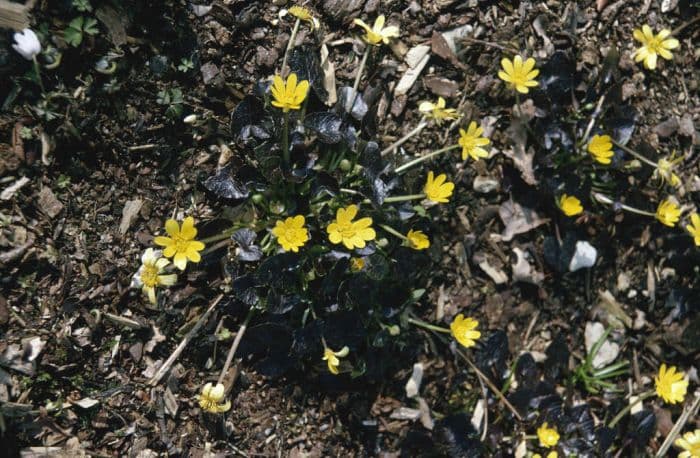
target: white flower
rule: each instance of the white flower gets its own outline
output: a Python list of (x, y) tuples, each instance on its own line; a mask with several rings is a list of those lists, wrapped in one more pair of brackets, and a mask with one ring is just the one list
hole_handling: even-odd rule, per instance
[(27, 28), (20, 32), (16, 32), (13, 37), (15, 42), (12, 46), (18, 53), (27, 60), (33, 60), (35, 56), (41, 52), (41, 44), (36, 34), (32, 30)]
[(157, 303), (156, 290), (158, 286), (173, 286), (177, 280), (177, 274), (162, 275), (163, 269), (171, 262), (162, 256), (162, 251), (149, 248), (142, 254), (142, 264), (139, 269), (132, 278), (131, 288), (141, 288), (143, 292), (147, 295), (151, 303)]

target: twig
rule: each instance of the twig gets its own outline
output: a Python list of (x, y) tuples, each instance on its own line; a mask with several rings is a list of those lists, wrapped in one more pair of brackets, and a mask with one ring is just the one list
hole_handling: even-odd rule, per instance
[[(497, 43), (482, 40), (474, 38), (467, 37), (463, 37), (461, 41), (480, 44), (488, 47), (492, 47), (500, 50), (505, 52), (509, 52), (513, 54), (518, 54), (519, 51), (515, 49), (508, 46), (504, 46)], [(457, 54), (458, 58), (468, 51), (468, 47), (459, 51)]]
[(601, 112), (603, 104), (606, 98), (606, 94), (603, 94), (599, 100), (595, 108), (591, 114), (591, 117), (584, 133), (579, 143), (579, 147), (583, 147), (586, 143), (591, 132), (595, 124), (596, 119), (597, 119)]
[(700, 16), (696, 16), (695, 18), (682, 24), (678, 27), (672, 30), (671, 32), (671, 36), (675, 36), (678, 34), (687, 27), (700, 20)]
[(364, 53), (354, 81), (353, 87), (353, 91), (351, 97), (349, 106), (342, 107), (349, 113), (352, 114), (355, 102), (357, 98), (360, 81), (370, 53), (372, 49), (369, 44)]
[(171, 355), (156, 372), (153, 377), (149, 380), (148, 385), (155, 386), (160, 380), (170, 369), (170, 368), (189, 343), (196, 335), (208, 318), (211, 313), (221, 300), (223, 298), (223, 294), (221, 294), (215, 298), (209, 307), (205, 312), (198, 320), (192, 328), (184, 337), (178, 346)]
[(217, 383), (218, 384), (222, 383), (225, 376), (228, 371), (236, 351), (251, 319), (254, 313), (255, 309), (251, 307), (248, 312), (244, 321), (239, 329), (233, 342), (230, 348), (224, 365), (220, 373)]
[(413, 136), (419, 133), (426, 127), (428, 123), (423, 118), (420, 123), (412, 130), (408, 133), (392, 144), (380, 152), (380, 156), (384, 156), (400, 146)]
[(700, 393), (696, 393), (695, 400), (691, 407), (683, 412), (662, 444), (654, 458), (660, 458), (666, 455), (667, 451), (671, 446), (680, 432), (683, 428), (691, 416), (695, 416), (700, 406)]
[(103, 313), (97, 309), (91, 310), (91, 314), (95, 316), (96, 323), (100, 323), (102, 318), (106, 318), (115, 323), (132, 329), (144, 329), (149, 327), (135, 320), (117, 315), (113, 314), (107, 312)]
[(155, 144), (142, 144), (144, 145), (138, 145), (129, 147), (127, 150), (131, 152), (136, 151), (140, 151), (153, 149), (157, 147), (159, 145)]
[(462, 357), (467, 363), (483, 381), (492, 391), (499, 399), (511, 412), (519, 421), (523, 420), (521, 416), (514, 407), (494, 384), (488, 378), (461, 350), (457, 349), (456, 351), (458, 355)]
[(299, 18), (297, 18), (292, 31), (290, 37), (284, 56), (282, 66), (280, 72), (281, 75), (283, 75), (285, 71), (286, 63), (287, 65), (288, 56), (291, 50), (294, 46), (294, 43), (301, 21)]

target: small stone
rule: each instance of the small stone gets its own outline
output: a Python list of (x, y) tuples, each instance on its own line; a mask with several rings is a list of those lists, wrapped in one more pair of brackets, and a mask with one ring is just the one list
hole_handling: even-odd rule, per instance
[(421, 412), (419, 409), (415, 409), (404, 407), (400, 407), (391, 413), (390, 418), (400, 420), (408, 420), (413, 421), (417, 420), (420, 416)]
[(622, 272), (618, 275), (616, 286), (618, 291), (620, 292), (624, 292), (629, 288), (631, 283), (629, 277), (626, 273)]
[[(606, 339), (599, 348), (598, 352), (594, 355), (592, 364), (594, 368), (601, 368), (606, 366), (613, 362), (617, 357), (619, 355), (620, 349), (619, 345)], [(584, 335), (586, 351), (590, 353), (593, 347), (601, 338), (605, 331), (605, 327), (600, 322), (587, 322), (585, 328)]]
[(217, 66), (213, 62), (208, 62), (201, 66), (201, 71), (203, 79), (204, 85), (208, 85), (218, 76), (220, 72)]
[(142, 199), (134, 199), (126, 202), (122, 211), (122, 218), (120, 223), (119, 230), (120, 234), (124, 235), (137, 217), (143, 203)]
[(499, 181), (487, 176), (477, 176), (473, 182), (473, 189), (477, 192), (486, 194), (494, 191), (499, 188)]
[(576, 244), (576, 248), (569, 265), (569, 271), (574, 272), (580, 269), (592, 267), (595, 263), (597, 258), (597, 251), (591, 244), (586, 241), (578, 241)]
[(446, 98), (451, 98), (456, 96), (459, 90), (459, 85), (455, 81), (442, 77), (432, 75), (430, 76), (426, 76), (423, 80), (426, 87), (434, 94)]
[(39, 193), (38, 200), (38, 204), (41, 209), (49, 218), (53, 218), (59, 214), (63, 210), (63, 205), (56, 197), (49, 187), (44, 187)]
[(679, 126), (679, 134), (688, 137), (695, 138), (696, 132), (693, 121), (692, 115), (687, 113), (680, 119)]
[(655, 126), (654, 131), (659, 137), (668, 137), (674, 134), (678, 129), (681, 126), (677, 117), (674, 116), (660, 123)]
[(422, 381), (423, 373), (423, 367), (422, 363), (415, 363), (413, 366), (413, 370), (412, 374), (405, 387), (407, 397), (412, 398), (418, 395)]

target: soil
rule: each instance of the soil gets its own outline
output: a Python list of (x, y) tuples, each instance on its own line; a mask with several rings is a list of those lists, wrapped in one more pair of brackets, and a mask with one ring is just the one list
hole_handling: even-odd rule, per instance
[[(223, 206), (211, 202), (202, 184), (229, 155), (241, 154), (229, 134), (230, 113), (256, 83), (276, 73), (289, 40), (290, 20), (278, 16), (284, 2), (216, 0), (206, 12), (188, 2), (148, 1), (131, 13), (112, 7), (98, 7), (100, 34), (87, 37), (79, 52), (54, 38), (65, 59), (55, 70), (44, 70), (44, 85), (69, 95), (59, 119), (47, 121), (35, 111), (38, 90), (19, 77), (30, 69), (10, 48), (9, 32), (0, 43), (12, 62), (0, 75), (21, 91), (0, 115), (0, 192), (24, 177), (28, 181), (0, 203), (0, 355), (18, 345), (23, 363), (0, 363), (4, 456), (375, 456), (440, 456), (444, 431), (392, 416), (399, 407), (419, 408), (404, 392), (415, 362), (425, 367), (420, 393), (435, 421), (464, 411), (470, 416), (483, 395), (479, 380), (451, 349), (421, 330), (415, 333), (414, 360), (400, 360), (400, 369), (381, 384), (368, 385), (359, 381), (329, 382), (321, 361), (315, 373), (295, 369), (278, 379), (258, 374), (253, 356), (235, 362), (227, 378), (233, 407), (225, 416), (203, 415), (195, 398), (204, 383), (215, 382), (229, 344), (219, 342), (213, 358), (214, 333), (221, 325), (234, 332), (246, 314), (231, 304), (218, 308), (160, 385), (146, 383), (218, 293), (232, 288), (220, 265), (224, 246), (171, 292), (165, 309), (150, 306), (130, 284), (141, 255), (171, 216), (186, 212), (203, 222), (202, 235), (215, 234)], [(572, 352), (572, 368), (585, 355), (584, 328), (589, 321), (610, 322), (609, 315), (633, 320), (615, 333), (623, 357), (633, 362), (631, 373), (617, 381), (626, 394), (629, 382), (648, 387), (661, 361), (686, 369), (697, 389), (700, 256), (680, 227), (672, 230), (648, 218), (598, 207), (577, 220), (575, 230), (599, 250), (595, 268), (559, 274), (545, 261), (546, 237), (565, 234), (574, 224), (524, 181), (520, 170), (504, 152), (511, 142), (506, 132), (515, 101), (496, 76), (504, 48), (524, 50), (538, 59), (576, 44), (579, 69), (596, 71), (613, 45), (620, 50), (618, 71), (625, 75), (624, 98), (637, 112), (632, 143), (647, 151), (682, 152), (683, 203), (697, 206), (700, 109), (697, 22), (683, 29), (673, 61), (663, 61), (654, 73), (633, 62), (633, 30), (648, 22), (654, 29), (674, 29), (694, 19), (687, 1), (664, 13), (658, 1), (518, 2), (440, 0), (432, 2), (326, 0), (309, 3), (319, 18), (338, 82), (351, 86), (362, 54), (351, 19), (361, 16), (367, 23), (380, 13), (401, 27), (401, 38), (372, 62), (365, 82), (381, 95), (376, 138), (384, 147), (414, 128), (420, 120), (419, 102), (442, 95), (468, 119), (489, 120), (494, 155), (487, 161), (457, 165), (455, 211), (446, 212), (430, 255), (442, 264), (416, 311), (425, 321), (449, 323), (447, 318), (468, 310), (488, 331), (504, 330), (511, 365), (526, 351), (540, 361), (558, 334)], [(535, 419), (514, 423), (497, 397), (489, 396), (491, 456), (514, 456), (518, 440), (507, 443), (501, 438), (534, 431)], [(540, 208), (549, 221), (506, 242), (494, 239), (504, 228), (498, 209), (512, 197)], [(392, 90), (403, 73), (405, 51), (423, 43), (434, 47), (430, 61), (406, 96), (392, 97)], [(403, 146), (414, 156), (455, 143), (457, 125), (431, 126)], [(533, 270), (545, 274), (536, 284), (510, 279), (500, 285), (480, 265), (484, 260), (498, 271), (511, 272), (516, 248), (528, 253)], [(70, 16), (65, 7), (40, 0), (31, 12), (33, 26), (45, 25), (44, 34), (60, 36)], [(434, 34), (472, 25), (475, 37), (452, 60), (435, 55)], [(629, 202), (658, 202), (663, 192), (644, 172), (634, 171), (628, 176)], [(641, 454), (655, 453), (681, 409), (655, 402), (657, 432)], [(571, 393), (572, 405), (587, 403), (602, 412), (614, 399), (562, 384), (558, 391)], [(158, 92), (181, 88), (184, 101), (176, 119), (169, 116)], [(93, 62), (117, 49), (121, 54), (115, 74), (94, 72)], [(476, 176), (494, 179), (498, 189), (488, 193), (472, 191)], [(296, 45), (312, 43), (309, 29), (302, 27)], [(191, 59), (195, 68), (185, 72), (174, 70), (183, 58)], [(181, 121), (189, 113), (207, 121), (195, 127)], [(624, 313), (611, 313), (606, 290)], [(683, 430), (700, 428), (696, 417)], [(22, 128), (32, 129), (32, 138), (22, 138)], [(110, 316), (129, 319), (128, 325), (116, 323)], [(59, 401), (72, 406), (53, 409)]]

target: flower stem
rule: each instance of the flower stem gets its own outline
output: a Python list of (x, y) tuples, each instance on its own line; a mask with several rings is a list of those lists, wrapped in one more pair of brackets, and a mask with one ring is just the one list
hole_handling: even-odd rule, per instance
[(43, 95), (46, 92), (43, 83), (40, 70), (40, 66), (36, 58), (36, 56), (33, 56), (33, 66), (37, 80)]
[(290, 53), (294, 46), (294, 43), (301, 21), (299, 18), (297, 18), (291, 33), (290, 37), (285, 53), (283, 60), (282, 66), (280, 71), (283, 75), (287, 62), (289, 53)]
[(412, 195), (394, 196), (385, 198), (383, 203), (388, 203), (408, 201), (412, 200), (421, 199), (425, 198), (427, 196), (424, 194), (414, 194)]
[(345, 107), (348, 112), (351, 113), (358, 94), (358, 90), (362, 75), (369, 57), (372, 48), (368, 45), (364, 53), (359, 67), (356, 76), (353, 86), (353, 91), (350, 105)]
[(205, 245), (225, 239), (231, 236), (234, 232), (240, 228), (239, 226), (233, 226), (218, 234), (199, 240), (201, 242), (205, 244)]
[[(656, 217), (656, 213), (649, 212), (632, 207), (622, 203), (617, 203), (621, 208), (629, 212), (641, 215), (647, 216)], [(594, 198), (594, 199), (601, 203), (608, 205), (613, 205), (616, 203), (607, 196), (601, 193), (595, 192), (591, 194)]]
[(291, 167), (290, 158), (289, 143), (288, 138), (289, 112), (284, 112), (284, 121), (282, 137), (282, 142), (283, 158), (285, 166)]
[(398, 174), (399, 174), (404, 172), (410, 168), (420, 163), (428, 160), (434, 157), (449, 151), (460, 148), (460, 145), (453, 145), (434, 151), (428, 154), (412, 160), (400, 166), (393, 171)]
[(655, 393), (652, 391), (648, 391), (639, 395), (635, 401), (629, 404), (618, 413), (611, 421), (608, 425), (609, 428), (613, 428), (626, 414), (630, 412), (631, 409), (639, 403), (651, 397)]
[(408, 241), (408, 238), (396, 230), (386, 225), (380, 224), (379, 226), (387, 232), (393, 235), (402, 240), (407, 241)]
[(408, 133), (392, 144), (380, 152), (380, 156), (384, 156), (400, 146), (407, 141), (407, 140), (421, 132), (428, 124), (425, 118), (422, 118), (418, 125), (412, 130)]
[(230, 366), (236, 351), (251, 319), (254, 313), (255, 309), (251, 307), (248, 312), (241, 326), (238, 331), (234, 340), (230, 348), (224, 365), (221, 371), (218, 379), (217, 384), (222, 383), (225, 376)]
[(409, 317), (408, 322), (417, 326), (421, 327), (425, 329), (443, 333), (448, 333), (452, 332), (449, 329), (431, 324), (421, 320), (415, 318)]
[(611, 140), (614, 145), (626, 152), (632, 155), (641, 161), (649, 165), (654, 168), (657, 168), (658, 165), (632, 149), (614, 140)]

